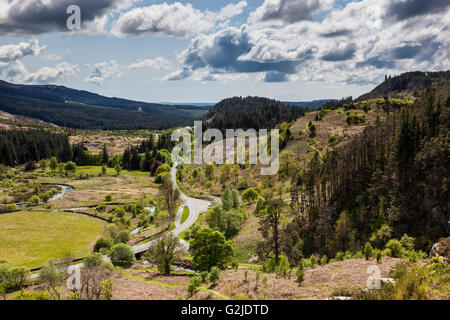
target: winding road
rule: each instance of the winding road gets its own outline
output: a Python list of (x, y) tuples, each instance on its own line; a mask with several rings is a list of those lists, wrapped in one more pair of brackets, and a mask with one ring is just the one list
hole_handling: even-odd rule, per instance
[[(176, 173), (178, 164), (176, 162), (171, 169), (171, 177), (173, 185), (180, 191), (180, 199), (182, 200), (182, 204), (179, 206), (177, 214), (175, 220), (175, 228), (170, 232), (176, 236), (179, 236), (182, 232), (190, 228), (197, 220), (200, 214), (207, 211), (210, 204), (210, 201), (203, 200), (199, 199), (191, 198), (184, 194), (178, 186), (176, 179)], [(133, 246), (133, 249), (136, 254), (147, 251), (151, 247), (155, 240), (149, 242)], [(189, 209), (189, 215), (187, 219), (182, 224), (180, 223), (182, 218), (183, 210), (186, 205)], [(187, 242), (180, 238), (182, 244), (187, 250), (189, 246)]]

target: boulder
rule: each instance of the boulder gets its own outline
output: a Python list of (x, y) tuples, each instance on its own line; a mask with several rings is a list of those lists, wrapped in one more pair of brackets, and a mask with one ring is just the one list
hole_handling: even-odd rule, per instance
[(450, 261), (450, 237), (449, 237), (441, 239), (438, 243), (433, 244), (432, 248), (430, 252), (430, 258), (438, 257), (439, 256), (444, 258), (444, 262), (447, 263)]

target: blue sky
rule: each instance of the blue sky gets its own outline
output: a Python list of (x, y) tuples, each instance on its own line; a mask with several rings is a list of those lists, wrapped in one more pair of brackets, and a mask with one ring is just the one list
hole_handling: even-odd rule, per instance
[[(348, 96), (357, 96), (370, 90), (388, 74), (392, 75), (414, 70), (429, 71), (448, 69), (450, 64), (449, 43), (450, 35), (449, 2), (440, 0), (364, 0), (360, 1), (338, 0), (236, 0), (232, 1), (216, 0), (177, 1), (145, 0), (0, 0), (0, 78), (7, 81), (32, 84), (60, 84), (106, 95), (153, 102), (216, 102), (227, 97), (241, 95), (256, 95), (291, 101), (301, 101)], [(81, 10), (82, 29), (71, 33), (65, 23), (68, 16), (64, 10), (71, 4), (78, 4)]]

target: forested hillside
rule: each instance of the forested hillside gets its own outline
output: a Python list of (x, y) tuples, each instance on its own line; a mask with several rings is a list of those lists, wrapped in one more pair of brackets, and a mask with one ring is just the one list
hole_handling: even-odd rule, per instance
[(39, 86), (18, 85), (0, 81), (0, 110), (16, 115), (31, 117), (61, 126), (83, 129), (119, 130), (126, 129), (161, 129), (183, 125), (207, 112), (208, 108), (200, 106), (188, 106), (182, 105), (172, 106), (134, 101), (124, 99), (104, 97), (90, 92), (72, 89), (64, 87), (47, 85)]
[(363, 100), (390, 97), (399, 98), (416, 97), (420, 97), (423, 91), (435, 84), (439, 86), (444, 83), (450, 81), (450, 71), (428, 72), (421, 72), (418, 71), (414, 72), (409, 72), (393, 77), (387, 75), (384, 82), (379, 85), (372, 91), (359, 97), (358, 100)]
[(307, 169), (298, 173), (294, 179), (291, 191), (291, 206), (296, 216), (293, 221), (284, 229), (285, 245), (285, 252), (292, 260), (299, 254), (291, 244), (302, 240), (301, 250), (303, 254), (319, 253), (333, 256), (337, 251), (358, 250), (368, 241), (382, 249), (389, 238), (399, 238), (403, 233), (416, 238), (416, 248), (429, 251), (433, 243), (449, 233), (448, 193), (450, 144), (448, 132), (449, 127), (450, 95), (448, 84), (437, 88), (430, 88), (412, 105), (405, 105), (401, 109), (390, 114), (384, 123), (366, 128), (362, 134), (343, 146), (329, 152), (322, 158), (318, 154), (310, 161)]
[(232, 129), (247, 129), (252, 128), (256, 130), (261, 129), (268, 129), (275, 128), (276, 125), (282, 122), (290, 122), (302, 116), (308, 109), (296, 106), (288, 106), (278, 101), (259, 97), (233, 97), (220, 102), (203, 117), (203, 125), (207, 128), (216, 128), (221, 130)]
[(13, 166), (24, 163), (31, 160), (36, 161), (49, 158), (55, 156), (61, 161), (68, 161), (72, 159), (72, 150), (67, 136), (62, 134), (58, 134), (43, 130), (2, 130), (0, 133), (0, 163), (9, 166)]

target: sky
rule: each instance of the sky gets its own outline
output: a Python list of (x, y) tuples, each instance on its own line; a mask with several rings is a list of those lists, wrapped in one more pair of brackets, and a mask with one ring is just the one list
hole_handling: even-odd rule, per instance
[[(287, 101), (305, 101), (352, 96), (356, 97), (369, 91), (384, 80), (385, 75), (395, 75), (408, 71), (434, 71), (450, 69), (450, 0), (260, 0), (233, 1), (215, 0), (175, 1), (142, 0), (0, 0), (0, 79), (16, 83), (31, 84), (57, 84), (110, 96), (150, 102), (198, 102), (215, 103), (226, 97), (256, 95)], [(67, 26), (67, 7), (78, 4), (81, 14), (81, 30), (69, 30)]]

